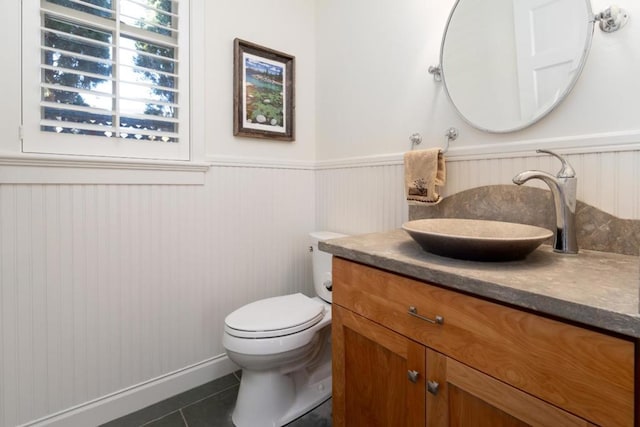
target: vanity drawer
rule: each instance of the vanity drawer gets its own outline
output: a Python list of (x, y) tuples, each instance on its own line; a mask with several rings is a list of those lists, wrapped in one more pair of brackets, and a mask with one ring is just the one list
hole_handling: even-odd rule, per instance
[[(404, 335), (437, 351), (599, 425), (608, 426), (634, 426), (634, 343), (629, 341), (558, 321), (380, 270), (334, 257), (333, 262), (333, 302)], [(409, 307), (415, 307), (418, 315), (434, 320), (440, 315), (443, 320), (442, 324), (432, 323), (409, 314)]]

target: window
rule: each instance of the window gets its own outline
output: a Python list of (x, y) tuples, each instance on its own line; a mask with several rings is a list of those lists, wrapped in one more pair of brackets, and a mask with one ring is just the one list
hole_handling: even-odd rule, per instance
[(25, 19), (23, 47), (23, 152), (189, 160), (188, 129), (188, 47), (187, 0), (40, 0), (32, 10), (23, 11)]

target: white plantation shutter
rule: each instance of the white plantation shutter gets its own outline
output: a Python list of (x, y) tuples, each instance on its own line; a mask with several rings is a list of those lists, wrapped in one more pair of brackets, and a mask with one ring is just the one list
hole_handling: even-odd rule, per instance
[(28, 152), (188, 160), (188, 16), (188, 0), (45, 0), (29, 0), (24, 10), (23, 135), (23, 151)]

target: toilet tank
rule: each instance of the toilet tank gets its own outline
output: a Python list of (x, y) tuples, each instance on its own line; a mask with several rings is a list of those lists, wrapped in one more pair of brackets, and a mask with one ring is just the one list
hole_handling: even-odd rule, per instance
[(312, 255), (313, 277), (315, 291), (317, 296), (330, 303), (332, 302), (332, 294), (330, 289), (332, 280), (331, 271), (332, 255), (318, 249), (318, 242), (341, 237), (345, 237), (348, 235), (326, 231), (318, 231), (310, 233), (312, 250)]

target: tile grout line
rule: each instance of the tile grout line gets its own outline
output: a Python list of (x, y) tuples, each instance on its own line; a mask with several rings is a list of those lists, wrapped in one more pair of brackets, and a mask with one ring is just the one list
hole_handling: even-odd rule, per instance
[(217, 392), (204, 397), (184, 405), (183, 407), (178, 410), (182, 411), (182, 409), (183, 409), (203, 401), (217, 395), (221, 393), (229, 390), (235, 387), (239, 387), (239, 384), (235, 384), (228, 387)]
[[(153, 419), (144, 422), (136, 427), (142, 427), (166, 417), (171, 414), (179, 411), (186, 425), (186, 420), (182, 412), (182, 408), (183, 409), (197, 403), (199, 403), (206, 399), (210, 398), (218, 394), (228, 390), (235, 386), (239, 386), (240, 379), (238, 377), (235, 372), (230, 373), (238, 380), (238, 383), (229, 386), (207, 395), (196, 400), (192, 401), (186, 403), (182, 406), (170, 411), (163, 414)], [(144, 408), (134, 412), (138, 412), (144, 411), (148, 408)], [(128, 414), (120, 418), (124, 418), (132, 414)], [(171, 399), (178, 395), (168, 398)], [(155, 403), (157, 404), (163, 401)], [(156, 405), (154, 404), (149, 406)]]
[(217, 395), (230, 389), (234, 387), (239, 387), (239, 384), (235, 384), (206, 396), (188, 403), (177, 409), (169, 412), (163, 415), (151, 420), (145, 422), (138, 427), (143, 427), (148, 425), (161, 419), (166, 417), (175, 412), (179, 412), (186, 426), (188, 427), (188, 424), (184, 415), (182, 411), (183, 409), (193, 405), (201, 402), (207, 399)]
[(179, 409), (180, 414), (184, 423), (184, 425), (185, 427), (189, 427), (188, 423), (185, 416), (184, 415), (183, 411), (182, 413), (182, 409), (183, 408)]
[(154, 419), (144, 422), (144, 423), (139, 425), (139, 427), (143, 427), (160, 420), (167, 417), (175, 412), (180, 411), (180, 409), (176, 410), (178, 411), (172, 411)]

